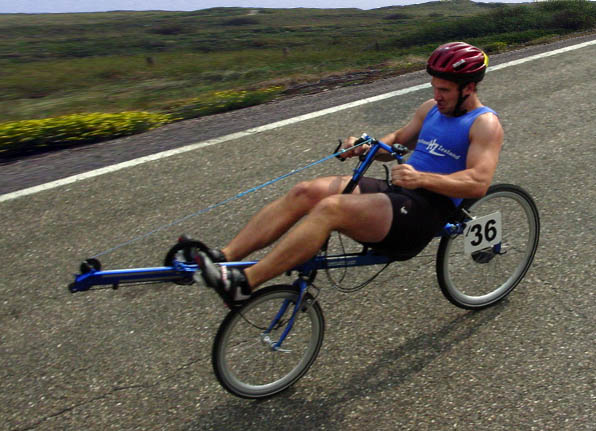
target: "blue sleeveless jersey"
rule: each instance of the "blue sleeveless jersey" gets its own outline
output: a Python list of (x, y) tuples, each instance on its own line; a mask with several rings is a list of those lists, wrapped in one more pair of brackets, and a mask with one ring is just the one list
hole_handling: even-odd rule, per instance
[[(428, 112), (423, 123), (415, 149), (406, 162), (419, 171), (443, 174), (449, 174), (466, 169), (466, 161), (469, 144), (469, 131), (476, 118), (485, 113), (490, 112), (496, 115), (495, 111), (487, 107), (481, 107), (458, 117), (451, 117), (441, 114), (436, 105)], [(451, 198), (456, 207), (461, 203), (462, 198)]]

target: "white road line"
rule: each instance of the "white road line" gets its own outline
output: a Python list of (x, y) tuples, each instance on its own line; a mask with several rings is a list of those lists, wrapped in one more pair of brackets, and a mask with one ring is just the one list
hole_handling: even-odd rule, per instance
[[(7, 201), (76, 182), (137, 165), (210, 146), (236, 139), (240, 139), (255, 134), (279, 128), (366, 104), (372, 103), (429, 88), (431, 83), (426, 83), (345, 104), (280, 121), (258, 127), (174, 149), (135, 159), (102, 168), (32, 187), (9, 193), (0, 196), (0, 202)], [(508, 62), (495, 66), (489, 67), (488, 72), (494, 71), (510, 67), (579, 49), (596, 44), (596, 40), (590, 41)]]

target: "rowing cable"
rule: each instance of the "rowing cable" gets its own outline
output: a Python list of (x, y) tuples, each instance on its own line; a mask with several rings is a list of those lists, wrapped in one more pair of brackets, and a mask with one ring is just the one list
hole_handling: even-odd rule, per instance
[(259, 190), (307, 169), (313, 167), (330, 159), (338, 156), (359, 146), (370, 143), (372, 139), (368, 139), (353, 146), (348, 149), (341, 150), (300, 168), (290, 171), (290, 172), (233, 196), (196, 212), (185, 216), (170, 223), (161, 226), (151, 231), (99, 253), (91, 258), (96, 258), (110, 253), (116, 250), (151, 236), (163, 230), (179, 224), (189, 219), (217, 208), (251, 193)]

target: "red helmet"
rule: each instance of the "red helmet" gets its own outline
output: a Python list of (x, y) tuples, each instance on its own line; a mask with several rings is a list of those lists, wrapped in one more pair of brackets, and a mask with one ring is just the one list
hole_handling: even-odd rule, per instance
[(488, 57), (483, 51), (478, 48), (463, 42), (452, 42), (440, 46), (432, 53), (427, 62), (427, 72), (431, 75), (440, 78), (460, 83), (475, 82), (480, 82), (483, 78), (488, 65)]

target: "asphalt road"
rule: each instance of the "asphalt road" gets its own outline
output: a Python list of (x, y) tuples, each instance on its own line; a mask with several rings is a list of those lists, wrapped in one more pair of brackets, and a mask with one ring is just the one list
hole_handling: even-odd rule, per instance
[[(365, 131), (379, 137), (403, 123), (418, 104), (432, 96), (426, 89), (131, 168), (1, 203), (0, 278), (0, 429), (13, 430), (314, 430), (592, 430), (596, 428), (596, 309), (593, 285), (595, 245), (596, 157), (594, 152), (596, 97), (593, 75), (596, 65), (596, 45), (491, 72), (481, 87), (481, 99), (499, 113), (507, 135), (495, 181), (519, 184), (533, 195), (540, 210), (542, 226), (540, 247), (531, 271), (506, 301), (479, 313), (456, 309), (441, 296), (434, 274), (434, 243), (418, 258), (391, 266), (374, 284), (351, 296), (337, 292), (320, 278), (327, 331), (321, 354), (307, 375), (291, 389), (271, 399), (258, 402), (235, 398), (221, 389), (211, 371), (210, 352), (213, 337), (226, 312), (213, 293), (201, 286), (150, 285), (69, 295), (65, 289), (80, 261), (327, 155), (338, 138)], [(252, 213), (302, 178), (333, 173), (350, 173), (351, 164), (330, 161), (100, 257), (106, 268), (157, 266), (180, 232), (186, 232), (216, 246), (230, 239)], [(163, 135), (180, 142), (229, 133), (242, 123), (263, 124), (267, 108), (274, 120), (291, 112), (291, 101), (203, 121), (194, 121), (128, 140), (141, 143)], [(5, 192), (35, 184), (21, 179), (30, 176), (43, 180), (43, 167), (52, 172), (73, 163), (52, 164), (72, 152), (4, 165), (3, 174), (17, 165), (20, 180), (2, 182)], [(391, 82), (402, 87), (427, 81), (422, 73)], [(297, 99), (293, 102), (303, 110), (314, 97)], [(324, 104), (336, 100), (331, 93), (315, 97)], [(81, 159), (111, 158), (92, 156), (88, 149), (80, 149)], [(336, 92), (341, 103), (347, 102), (347, 89)], [(382, 81), (376, 91), (380, 92), (390, 83)], [(97, 148), (114, 148), (114, 142)], [(373, 92), (372, 86), (357, 91)]]

